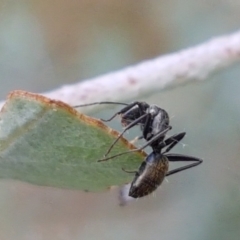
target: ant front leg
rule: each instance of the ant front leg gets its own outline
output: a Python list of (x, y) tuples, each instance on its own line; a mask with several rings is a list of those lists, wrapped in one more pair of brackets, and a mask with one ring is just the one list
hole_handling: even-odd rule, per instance
[(146, 119), (146, 120), (143, 127), (143, 135), (144, 139), (148, 140), (148, 133), (152, 132), (150, 131), (151, 127), (151, 123), (152, 123), (150, 114)]
[(167, 157), (170, 162), (194, 162), (194, 163), (178, 168), (170, 171), (165, 175), (168, 176), (169, 176), (182, 171), (196, 166), (202, 163), (204, 161), (201, 159), (190, 156), (177, 154), (166, 154)]

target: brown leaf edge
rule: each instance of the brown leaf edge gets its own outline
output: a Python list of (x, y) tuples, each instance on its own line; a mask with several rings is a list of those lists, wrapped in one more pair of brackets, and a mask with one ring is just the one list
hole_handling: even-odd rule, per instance
[[(68, 112), (78, 119), (78, 120), (87, 124), (101, 129), (116, 138), (120, 135), (120, 133), (104, 124), (100, 119), (93, 118), (84, 114), (79, 112), (75, 109), (69, 105), (61, 101), (48, 98), (42, 95), (25, 91), (21, 90), (17, 90), (10, 92), (7, 97), (7, 100), (3, 106), (0, 112), (0, 114), (4, 112), (5, 111), (7, 107), (8, 101), (11, 101), (12, 99), (23, 98), (33, 101), (40, 102), (44, 104), (50, 108), (55, 108), (53, 109), (59, 108), (64, 110)], [(120, 137), (120, 141), (129, 149), (136, 149), (136, 146), (135, 146), (126, 139), (124, 137)], [(148, 155), (142, 150), (135, 152), (141, 155), (142, 157), (146, 157)]]

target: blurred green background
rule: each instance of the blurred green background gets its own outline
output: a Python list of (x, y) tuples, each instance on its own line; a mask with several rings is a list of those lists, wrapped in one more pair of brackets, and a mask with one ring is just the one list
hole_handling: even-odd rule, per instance
[[(155, 103), (164, 108), (169, 112), (174, 130), (171, 132), (188, 131), (184, 140), (185, 148), (180, 144), (172, 151), (204, 158), (204, 163), (198, 167), (169, 177), (155, 194), (132, 203), (125, 207), (118, 207), (118, 189), (98, 194), (34, 186), (16, 181), (0, 180), (0, 240), (18, 240), (113, 239), (210, 240), (240, 239), (240, 122), (240, 70), (239, 64), (217, 74), (205, 82), (186, 85), (150, 96), (139, 96), (139, 100)], [(100, 0), (34, 0), (0, 0), (0, 96), (3, 100), (10, 90), (21, 89), (36, 92), (51, 90), (59, 86), (113, 71), (150, 58), (198, 44), (215, 36), (230, 33), (240, 28), (240, 2), (236, 0), (171, 0), (167, 1), (145, 0), (132, 1)], [(96, 116), (110, 116), (116, 109), (99, 112)], [(139, 133), (136, 129), (128, 135), (130, 139)], [(110, 124), (120, 130), (119, 121)]]

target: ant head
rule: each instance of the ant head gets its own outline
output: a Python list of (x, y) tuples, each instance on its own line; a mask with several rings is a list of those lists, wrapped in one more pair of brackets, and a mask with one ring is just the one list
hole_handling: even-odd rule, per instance
[(126, 126), (140, 117), (141, 117), (142, 114), (140, 113), (138, 108), (135, 107), (131, 109), (125, 113), (121, 115), (121, 122), (122, 126), (126, 127)]
[[(121, 124), (124, 126), (126, 126), (132, 122), (139, 118), (146, 113), (149, 106), (146, 102), (137, 102), (139, 103), (134, 105), (136, 106), (134, 106), (127, 111), (122, 114), (121, 117)], [(145, 122), (145, 117), (143, 120), (138, 123), (140, 124)]]

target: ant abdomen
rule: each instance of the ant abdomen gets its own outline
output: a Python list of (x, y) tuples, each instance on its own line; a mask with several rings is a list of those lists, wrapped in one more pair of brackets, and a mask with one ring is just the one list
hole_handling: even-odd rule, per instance
[(129, 192), (129, 196), (133, 197), (134, 198), (139, 198), (147, 195), (151, 193), (157, 189), (159, 185), (163, 182), (165, 176), (168, 171), (168, 158), (160, 153), (153, 152), (147, 156), (145, 160), (141, 165), (132, 182)]

